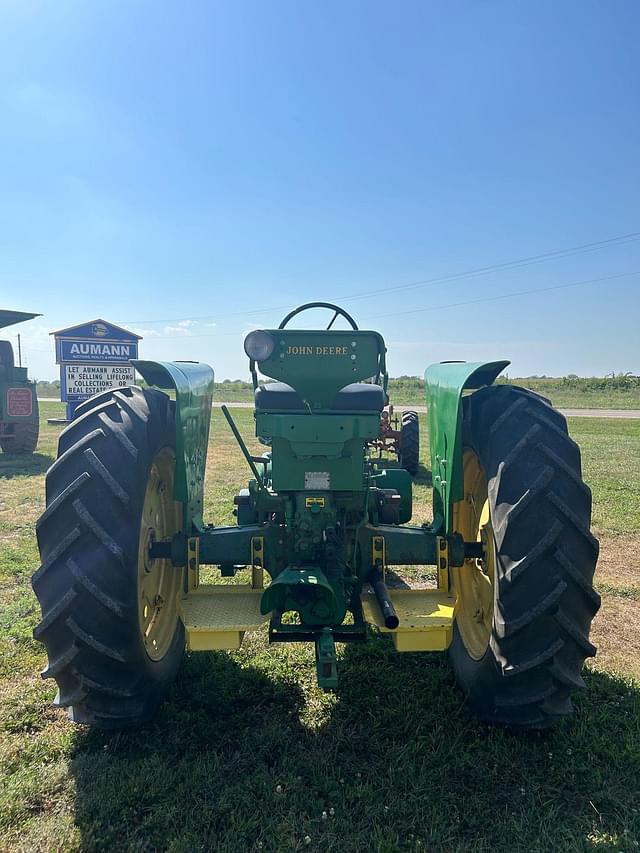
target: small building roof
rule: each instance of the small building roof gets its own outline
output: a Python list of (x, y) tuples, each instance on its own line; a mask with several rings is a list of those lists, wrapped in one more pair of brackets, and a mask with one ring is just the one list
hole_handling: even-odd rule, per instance
[[(107, 337), (114, 333), (119, 337), (141, 340), (142, 336), (107, 321), (101, 318), (97, 318), (73, 326), (51, 332), (53, 336), (68, 336), (73, 337), (75, 332), (75, 337)], [(92, 331), (93, 326), (100, 325), (107, 327), (107, 334), (96, 336)]]
[(37, 313), (33, 313), (9, 310), (4, 309), (0, 309), (0, 329), (11, 325), (29, 320), (42, 315)]

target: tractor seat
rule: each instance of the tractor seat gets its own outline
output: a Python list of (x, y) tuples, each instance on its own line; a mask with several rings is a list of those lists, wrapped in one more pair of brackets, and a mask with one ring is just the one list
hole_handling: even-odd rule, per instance
[[(381, 386), (368, 383), (352, 383), (338, 391), (333, 401), (332, 410), (346, 411), (382, 411), (386, 401), (384, 392)], [(292, 387), (282, 382), (275, 382), (257, 386), (255, 393), (255, 408), (261, 410), (298, 411), (305, 411), (305, 407), (301, 397)]]

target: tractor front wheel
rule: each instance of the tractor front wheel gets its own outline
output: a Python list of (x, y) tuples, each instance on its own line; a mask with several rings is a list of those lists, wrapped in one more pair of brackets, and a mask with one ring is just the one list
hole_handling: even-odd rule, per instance
[(456, 677), (475, 713), (486, 721), (522, 728), (544, 729), (572, 711), (571, 692), (585, 686), (581, 674), (584, 659), (596, 653), (589, 639), (590, 624), (601, 602), (592, 585), (599, 544), (590, 532), (591, 492), (582, 480), (579, 448), (568, 435), (565, 418), (541, 396), (513, 386), (491, 386), (464, 399), (463, 442), (464, 499), (454, 505), (454, 527), (466, 540), (483, 542), (484, 560), (467, 559), (462, 567), (450, 569), (456, 598), (456, 617), (450, 654)]
[(184, 651), (184, 630), (177, 611), (183, 583), (183, 570), (174, 568), (169, 560), (149, 560), (149, 544), (155, 539), (169, 539), (181, 529), (181, 505), (172, 499), (175, 464), (175, 423), (172, 402), (160, 391), (131, 387), (95, 396), (78, 408), (74, 421), (60, 434), (58, 458), (46, 476), (46, 509), (36, 525), (42, 564), (31, 581), (42, 608), (42, 618), (33, 635), (46, 645), (49, 662), (42, 676), (55, 678), (59, 689), (56, 704), (67, 707), (72, 720), (106, 728), (134, 726), (150, 719), (175, 675)]

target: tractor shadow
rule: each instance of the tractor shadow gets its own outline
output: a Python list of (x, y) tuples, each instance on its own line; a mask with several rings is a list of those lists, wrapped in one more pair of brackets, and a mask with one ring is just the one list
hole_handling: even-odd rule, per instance
[(431, 470), (427, 469), (424, 464), (420, 463), (416, 474), (413, 478), (414, 483), (426, 486), (431, 487), (433, 483)]
[[(239, 842), (235, 847), (234, 814), (260, 815), (257, 802), (274, 796), (282, 761), (288, 761), (286, 743), (297, 743), (303, 732), (299, 719), (305, 700), (293, 679), (268, 678), (256, 667), (239, 665), (235, 658), (223, 651), (186, 656), (176, 682), (155, 718), (139, 729), (111, 732), (81, 727), (75, 728), (71, 769), (76, 786), (75, 820), (82, 839), (81, 850), (185, 850), (252, 849)], [(220, 846), (219, 827), (229, 821), (230, 845)], [(252, 821), (253, 838), (259, 832)]]
[(6, 479), (10, 479), (16, 476), (23, 476), (38, 475), (46, 472), (54, 461), (54, 457), (48, 454), (36, 452), (32, 454), (16, 455), (11, 455), (0, 453), (0, 478)]
[(278, 647), (258, 650), (255, 665), (247, 665), (245, 654), (201, 653), (187, 658), (173, 691), (153, 722), (135, 731), (115, 733), (76, 729), (72, 767), (76, 785), (76, 820), (84, 850), (175, 850), (266, 851), (313, 850), (374, 851), (495, 849), (499, 850), (624, 849), (640, 828), (634, 793), (640, 765), (636, 744), (640, 698), (639, 687), (609, 674), (587, 671), (588, 692), (576, 698), (577, 713), (549, 733), (517, 734), (483, 725), (472, 717), (455, 685), (445, 655), (397, 655), (387, 640), (376, 638), (366, 645), (343, 647), (340, 658), (340, 686), (335, 694), (325, 694), (312, 685), (313, 656), (298, 647), (291, 654)]

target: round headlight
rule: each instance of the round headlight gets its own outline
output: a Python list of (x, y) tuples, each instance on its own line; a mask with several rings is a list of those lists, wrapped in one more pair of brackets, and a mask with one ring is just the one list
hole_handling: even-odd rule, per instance
[(257, 330), (249, 333), (245, 339), (244, 344), (244, 350), (248, 357), (256, 361), (263, 361), (269, 358), (273, 352), (275, 343), (271, 335), (265, 331), (261, 330)]

